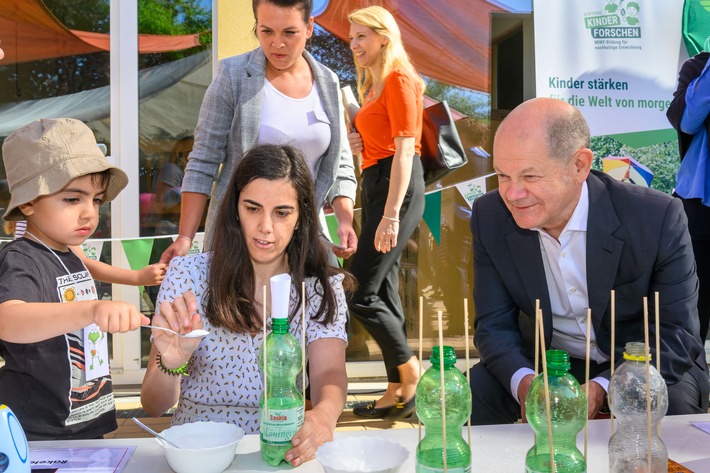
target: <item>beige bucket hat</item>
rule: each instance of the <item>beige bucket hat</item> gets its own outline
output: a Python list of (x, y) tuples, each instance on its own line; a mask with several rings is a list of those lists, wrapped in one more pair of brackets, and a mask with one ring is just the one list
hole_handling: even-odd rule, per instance
[(64, 188), (75, 178), (107, 170), (111, 170), (104, 201), (108, 202), (114, 199), (128, 183), (128, 178), (124, 171), (109, 163), (98, 146), (92, 131), (81, 121), (67, 118), (39, 119), (17, 130), (5, 139), (2, 150), (11, 199), (3, 218), (8, 221), (25, 220), (24, 216), (18, 207), (22, 204), (30, 202), (41, 196), (54, 194)]

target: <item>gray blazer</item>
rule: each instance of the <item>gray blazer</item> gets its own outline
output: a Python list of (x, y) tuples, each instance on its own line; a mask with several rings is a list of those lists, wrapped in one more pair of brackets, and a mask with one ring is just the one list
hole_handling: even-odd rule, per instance
[[(203, 100), (195, 133), (194, 145), (185, 170), (182, 191), (200, 193), (211, 196), (206, 225), (206, 236), (210, 234), (212, 225), (234, 169), (246, 151), (253, 147), (257, 140), (261, 116), (266, 60), (261, 48), (220, 61), (218, 72), (208, 89)], [(315, 183), (316, 201), (322, 205), (338, 196), (344, 196), (355, 200), (357, 184), (354, 173), (353, 160), (347, 139), (342, 103), (340, 99), (339, 80), (333, 72), (316, 61), (308, 52), (304, 51), (304, 56), (311, 67), (322, 103), (331, 125), (331, 138), (329, 147), (315, 170)]]
[[(625, 344), (630, 341), (643, 341), (643, 297), (648, 296), (650, 314), (654, 313), (654, 290), (660, 293), (661, 373), (668, 384), (674, 384), (695, 364), (705, 371), (703, 346), (700, 339), (697, 308), (698, 286), (691, 243), (687, 228), (687, 220), (680, 201), (657, 191), (617, 181), (605, 174), (594, 171), (588, 176), (589, 208), (587, 238), (587, 281), (589, 301), (598, 348), (610, 356), (610, 290), (616, 290), (616, 359), (620, 364)], [(519, 228), (495, 189), (474, 202), (471, 220), (474, 256), (475, 343), (483, 363), (502, 385), (509, 389), (511, 376), (521, 367), (533, 368), (535, 299), (540, 299), (544, 318), (546, 346), (550, 344), (552, 334), (550, 301), (537, 232)], [(651, 339), (655, 338), (655, 328), (651, 326)], [(655, 345), (651, 348), (655, 360)], [(601, 376), (610, 377), (608, 371)]]

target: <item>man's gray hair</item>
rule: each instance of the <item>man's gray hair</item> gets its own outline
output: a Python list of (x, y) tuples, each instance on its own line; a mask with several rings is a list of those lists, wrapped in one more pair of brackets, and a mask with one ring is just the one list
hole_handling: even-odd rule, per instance
[(565, 163), (569, 161), (577, 150), (590, 147), (590, 131), (587, 122), (579, 110), (571, 107), (568, 113), (553, 113), (549, 114), (544, 118), (546, 121), (547, 136), (546, 140), (549, 156)]

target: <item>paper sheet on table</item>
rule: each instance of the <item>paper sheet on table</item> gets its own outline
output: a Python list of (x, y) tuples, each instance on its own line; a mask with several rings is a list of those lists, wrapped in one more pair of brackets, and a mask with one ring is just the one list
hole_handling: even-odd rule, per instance
[(43, 449), (30, 449), (30, 462), (33, 473), (42, 472), (61, 473), (65, 471), (78, 471), (96, 473), (119, 473), (123, 471), (136, 447), (130, 446), (126, 447), (98, 447)]
[(710, 422), (691, 422), (692, 425), (706, 433), (710, 434)]

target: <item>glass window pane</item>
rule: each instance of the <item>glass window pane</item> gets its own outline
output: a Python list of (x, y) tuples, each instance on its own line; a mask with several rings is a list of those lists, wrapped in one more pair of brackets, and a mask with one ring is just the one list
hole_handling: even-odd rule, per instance
[[(143, 54), (139, 56), (139, 194), (140, 236), (154, 238), (149, 264), (157, 262), (178, 231), (180, 212), (182, 178), (188, 155), (192, 148), (194, 131), (203, 97), (212, 79), (211, 29), (212, 19), (211, 2), (198, 0), (175, 2), (139, 1), (138, 20), (140, 34), (162, 34), (164, 40), (178, 43), (187, 35), (197, 35), (199, 46), (161, 53)], [(159, 287), (147, 287), (142, 296), (142, 309), (148, 316), (152, 316)], [(142, 367), (146, 364), (150, 347), (149, 340), (150, 331), (142, 331)]]

